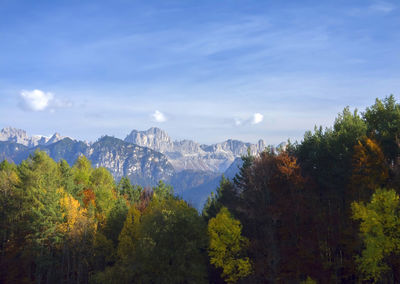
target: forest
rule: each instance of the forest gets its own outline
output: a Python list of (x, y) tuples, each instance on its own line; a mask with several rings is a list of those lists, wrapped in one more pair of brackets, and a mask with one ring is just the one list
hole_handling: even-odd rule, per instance
[(172, 187), (162, 182), (150, 189), (134, 185), (126, 178), (116, 181), (105, 168), (93, 168), (88, 159), (82, 156), (71, 166), (65, 161), (55, 162), (44, 152), (37, 151), (18, 166), (3, 160), (0, 165), (0, 283), (400, 283), (400, 105), (393, 96), (387, 96), (361, 112), (346, 108), (339, 114), (330, 128), (317, 127), (305, 133), (303, 140), (278, 150), (268, 148), (258, 156), (243, 156), (243, 165), (233, 180), (222, 178), (219, 186), (210, 197), (200, 214), (193, 206), (174, 194)]

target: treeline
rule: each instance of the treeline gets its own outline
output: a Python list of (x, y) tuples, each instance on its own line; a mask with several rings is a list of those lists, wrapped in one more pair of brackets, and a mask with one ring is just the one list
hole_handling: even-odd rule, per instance
[(17, 166), (4, 161), (0, 164), (1, 215), (0, 278), (1, 283), (201, 283), (207, 281), (207, 225), (197, 211), (182, 200), (173, 195), (172, 188), (160, 182), (158, 186), (151, 189), (131, 185), (128, 179), (123, 178), (117, 185), (109, 172), (103, 168), (94, 169), (85, 157), (81, 156), (71, 168), (64, 160), (57, 163), (44, 152), (37, 152), (31, 157)]
[(184, 201), (174, 195), (172, 188), (161, 182), (154, 188), (134, 187), (125, 177), (117, 183), (105, 168), (94, 169), (86, 158), (81, 156), (71, 168), (65, 161), (55, 162), (43, 152), (37, 152), (18, 166), (4, 161), (0, 165), (0, 283), (301, 283), (355, 283), (359, 282), (400, 283), (400, 147), (400, 106), (392, 96), (380, 100), (360, 114), (347, 108), (337, 117), (332, 128), (318, 128), (306, 133), (301, 143), (289, 144), (287, 148), (277, 151), (267, 150), (256, 157), (246, 156), (242, 167), (232, 182), (223, 178), (215, 194), (209, 198), (201, 214)]
[(264, 152), (258, 157), (245, 157), (242, 169), (233, 182), (223, 181), (215, 196), (209, 199), (203, 213), (209, 220), (227, 209), (243, 226), (242, 234), (248, 241), (246, 256), (250, 259), (253, 271), (244, 282), (251, 283), (298, 283), (302, 281), (313, 283), (400, 283), (400, 203), (399, 199), (400, 185), (400, 106), (391, 95), (382, 101), (378, 100), (361, 114), (356, 111), (352, 112), (347, 108), (337, 117), (332, 128), (317, 128), (312, 132), (307, 132), (302, 143), (289, 144), (287, 149), (278, 153)]

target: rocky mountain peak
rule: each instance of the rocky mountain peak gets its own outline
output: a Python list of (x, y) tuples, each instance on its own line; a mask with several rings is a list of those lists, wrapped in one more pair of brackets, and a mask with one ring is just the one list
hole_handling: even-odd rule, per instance
[(164, 153), (170, 151), (172, 151), (173, 147), (173, 143), (171, 139), (167, 133), (159, 128), (153, 127), (145, 131), (132, 130), (130, 134), (124, 139), (126, 142), (136, 144), (140, 146), (147, 147), (156, 151)]
[(10, 127), (6, 127), (1, 130), (0, 135), (0, 141), (8, 141), (17, 143), (22, 144), (26, 146), (28, 146), (29, 142), (29, 138), (30, 138), (24, 130)]
[(159, 128), (153, 127), (145, 131), (141, 131), (133, 130), (125, 139), (126, 142), (131, 143), (150, 148), (151, 149), (163, 153), (167, 156), (169, 161), (177, 171), (190, 170), (196, 170), (218, 172), (224, 172), (230, 164), (238, 157), (246, 154), (249, 148), (252, 155), (256, 155), (265, 149), (265, 144), (262, 139), (256, 144), (246, 143), (238, 140), (230, 139), (223, 142), (210, 145), (203, 145), (191, 140), (173, 141), (165, 131)]
[(55, 143), (65, 138), (67, 138), (62, 136), (58, 133), (54, 133), (56, 134), (53, 134), (50, 138), (46, 143), (46, 144), (50, 144)]
[(35, 147), (39, 145), (48, 145), (59, 141), (65, 138), (58, 133), (56, 133), (50, 137), (48, 137), (41, 135), (37, 135), (29, 136), (25, 130), (9, 127), (4, 127), (0, 132), (0, 141), (5, 141), (14, 142), (26, 146), (30, 148)]
[(6, 127), (2, 129), (0, 133), (0, 140), (3, 141), (7, 141), (13, 139), (23, 139), (28, 138), (28, 136), (25, 130), (10, 127)]

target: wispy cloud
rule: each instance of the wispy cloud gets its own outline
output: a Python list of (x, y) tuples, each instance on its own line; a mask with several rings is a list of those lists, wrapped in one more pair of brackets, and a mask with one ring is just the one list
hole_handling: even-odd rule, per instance
[(392, 12), (396, 7), (392, 4), (387, 2), (381, 1), (379, 1), (369, 6), (369, 8), (370, 10), (379, 12), (388, 13)]
[(152, 116), (155, 122), (165, 122), (167, 119), (165, 115), (161, 112), (157, 110), (152, 114)]

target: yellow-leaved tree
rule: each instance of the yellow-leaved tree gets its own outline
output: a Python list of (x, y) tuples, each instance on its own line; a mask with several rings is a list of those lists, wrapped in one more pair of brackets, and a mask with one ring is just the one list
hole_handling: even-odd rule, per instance
[(362, 240), (365, 247), (361, 255), (357, 260), (360, 270), (363, 274), (365, 280), (371, 280), (374, 282), (382, 281), (382, 283), (400, 283), (400, 199), (398, 194), (392, 189), (388, 190), (384, 189), (377, 189), (369, 203), (365, 204), (362, 202), (352, 204), (353, 218), (360, 221), (360, 231)]
[(93, 216), (89, 214), (86, 208), (82, 207), (80, 203), (62, 188), (57, 190), (61, 197), (59, 201), (62, 214), (63, 220), (58, 226), (59, 233), (60, 231), (65, 239), (62, 250), (63, 254), (63, 261), (62, 265), (66, 279), (69, 281), (77, 281), (80, 279), (87, 279), (88, 275), (86, 273), (82, 273), (82, 267), (84, 267), (83, 271), (89, 270), (89, 260), (91, 255), (93, 239), (97, 228), (97, 223)]
[(226, 207), (222, 207), (219, 213), (208, 222), (208, 231), (210, 240), (209, 247), (209, 251), (210, 263), (216, 267), (222, 269), (222, 276), (227, 283), (234, 283), (243, 278), (251, 274), (252, 268), (249, 258), (245, 256), (246, 249), (249, 243), (248, 239), (241, 235), (242, 226), (239, 220), (234, 219)]
[(375, 189), (384, 185), (388, 177), (388, 168), (384, 154), (377, 142), (374, 139), (366, 138), (356, 144), (354, 148), (354, 153), (352, 159), (352, 173), (350, 181), (350, 186), (354, 195), (353, 200), (367, 201)]

